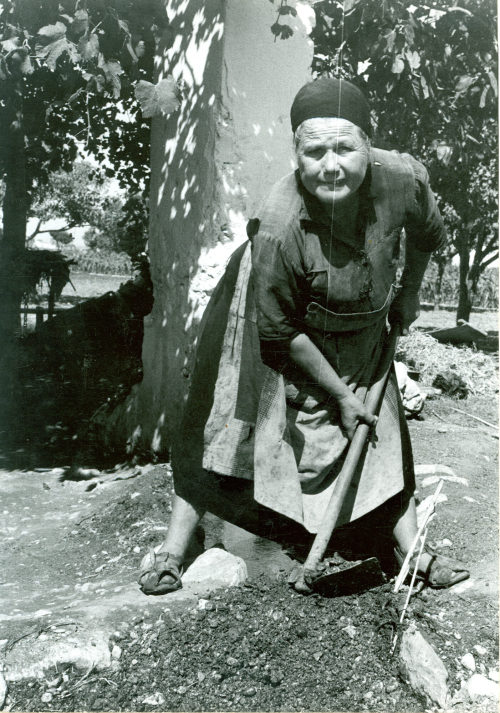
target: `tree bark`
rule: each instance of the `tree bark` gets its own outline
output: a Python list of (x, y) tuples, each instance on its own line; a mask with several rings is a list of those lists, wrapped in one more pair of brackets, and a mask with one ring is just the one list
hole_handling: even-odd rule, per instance
[(469, 320), (472, 304), (471, 299), (469, 279), (469, 250), (466, 240), (462, 240), (458, 250), (459, 254), (459, 299), (457, 313), (456, 317), (457, 321), (461, 319), (467, 321)]
[(5, 120), (3, 128), (5, 145), (5, 193), (3, 205), (3, 233), (0, 245), (0, 335), (3, 340), (12, 340), (19, 327), (19, 312), (24, 286), (24, 261), (27, 213), (27, 197), (25, 159), (23, 111), (23, 81), (20, 77), (12, 80), (3, 115)]
[(434, 309), (437, 310), (440, 308), (441, 302), (442, 286), (444, 274), (446, 263), (446, 259), (440, 259), (439, 261), (435, 260), (437, 267), (437, 274), (435, 282), (434, 297)]

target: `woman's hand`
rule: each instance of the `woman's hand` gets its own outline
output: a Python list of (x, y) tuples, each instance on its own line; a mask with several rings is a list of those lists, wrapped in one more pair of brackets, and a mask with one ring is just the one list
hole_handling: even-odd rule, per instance
[(377, 417), (370, 413), (356, 395), (349, 390), (347, 394), (338, 399), (339, 406), (342, 425), (347, 437), (352, 441), (358, 423), (364, 423), (370, 426), (374, 426), (377, 422)]

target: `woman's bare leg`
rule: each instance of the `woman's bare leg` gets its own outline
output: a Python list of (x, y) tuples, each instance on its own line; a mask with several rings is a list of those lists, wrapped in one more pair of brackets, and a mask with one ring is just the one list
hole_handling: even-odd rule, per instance
[(175, 557), (181, 562), (183, 562), (191, 539), (197, 526), (204, 515), (204, 510), (197, 508), (180, 496), (174, 494), (173, 508), (169, 526), (166, 538), (158, 549), (159, 552), (168, 552)]
[[(415, 500), (412, 495), (406, 506), (402, 511), (393, 529), (393, 535), (401, 554), (406, 555), (411, 548), (414, 539), (418, 529)], [(419, 564), (419, 572), (425, 572), (431, 560), (431, 555), (423, 551)]]

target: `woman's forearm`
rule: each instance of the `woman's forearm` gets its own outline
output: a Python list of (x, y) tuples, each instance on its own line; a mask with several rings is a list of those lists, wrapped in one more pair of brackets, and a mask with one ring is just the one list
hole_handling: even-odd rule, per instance
[(377, 422), (377, 417), (370, 413), (350, 388), (342, 380), (320, 351), (305, 333), (301, 333), (292, 339), (290, 343), (290, 357), (312, 381), (321, 387), (337, 401), (340, 411), (340, 417), (343, 429), (348, 438), (352, 439), (357, 426), (361, 422), (372, 426)]
[(306, 334), (302, 333), (292, 339), (290, 343), (290, 357), (294, 363), (300, 367), (305, 373), (309, 377), (331, 395), (338, 400), (352, 393), (348, 386), (343, 382), (334, 369), (321, 352)]

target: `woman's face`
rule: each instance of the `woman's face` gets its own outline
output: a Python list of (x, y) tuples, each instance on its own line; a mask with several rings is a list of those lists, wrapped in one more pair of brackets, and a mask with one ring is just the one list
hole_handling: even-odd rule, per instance
[(361, 130), (347, 119), (324, 117), (308, 119), (298, 127), (296, 135), (296, 151), (300, 176), (304, 187), (323, 204), (328, 206), (345, 201), (357, 191), (365, 177), (368, 161), (369, 146)]

